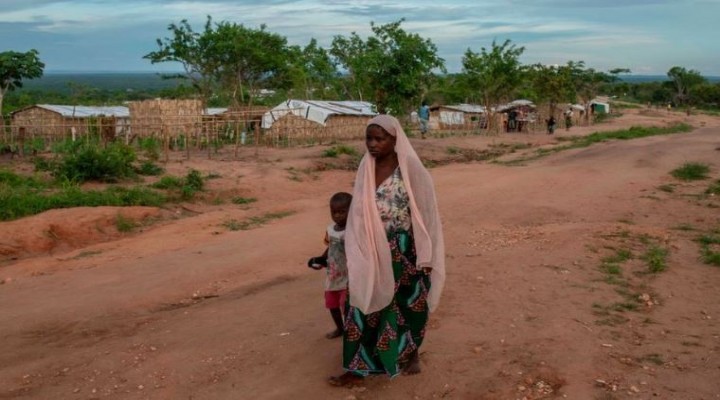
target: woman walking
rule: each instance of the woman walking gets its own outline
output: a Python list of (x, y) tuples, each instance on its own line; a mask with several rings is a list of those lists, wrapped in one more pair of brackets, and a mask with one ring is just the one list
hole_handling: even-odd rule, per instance
[(372, 374), (386, 374), (393, 377), (403, 372), (412, 374), (420, 372), (419, 349), (423, 342), (428, 315), (437, 306), (445, 279), (444, 246), (442, 230), (432, 179), (415, 152), (397, 119), (387, 115), (380, 115), (369, 121), (366, 130), (366, 144), (368, 151), (363, 158), (358, 169), (346, 231), (346, 251), (349, 276), (349, 303), (346, 315), (343, 342), (343, 366), (346, 372), (329, 380), (331, 385), (344, 386), (358, 383), (366, 376)]

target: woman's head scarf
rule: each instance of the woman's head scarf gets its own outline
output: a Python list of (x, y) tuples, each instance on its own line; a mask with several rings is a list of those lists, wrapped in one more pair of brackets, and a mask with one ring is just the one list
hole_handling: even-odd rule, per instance
[[(394, 280), (391, 255), (386, 233), (376, 205), (375, 159), (367, 152), (362, 159), (358, 168), (346, 231), (346, 249), (349, 278), (350, 304), (367, 314), (378, 311), (390, 304), (394, 295)], [(390, 115), (379, 115), (368, 122), (368, 126), (377, 125), (396, 138), (395, 148), (401, 173), (409, 198), (413, 234), (416, 248), (418, 269), (432, 267), (431, 286), (427, 299), (431, 312), (437, 307), (445, 279), (445, 259), (443, 233), (435, 195), (434, 186), (430, 175), (415, 152), (398, 120)]]

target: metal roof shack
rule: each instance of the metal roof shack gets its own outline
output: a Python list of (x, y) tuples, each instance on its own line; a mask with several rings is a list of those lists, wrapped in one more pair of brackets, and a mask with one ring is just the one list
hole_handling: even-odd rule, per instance
[(11, 113), (13, 132), (19, 135), (40, 136), (65, 136), (84, 135), (91, 131), (98, 132), (105, 137), (113, 137), (125, 133), (129, 130), (129, 109), (124, 106), (84, 106), (39, 104), (37, 105), (29, 106)]
[(370, 119), (377, 114), (372, 103), (360, 101), (334, 101), (300, 100), (289, 99), (263, 114), (261, 126), (265, 131), (265, 136), (276, 144), (284, 141), (288, 143), (321, 143), (326, 140), (355, 139), (363, 137), (365, 126)]

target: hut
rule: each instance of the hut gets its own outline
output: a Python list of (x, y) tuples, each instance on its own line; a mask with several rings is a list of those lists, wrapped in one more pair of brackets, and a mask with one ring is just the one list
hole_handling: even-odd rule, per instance
[(590, 101), (590, 107), (591, 113), (602, 114), (610, 114), (610, 108), (609, 99), (601, 97), (598, 97)]
[(364, 133), (364, 127), (371, 118), (377, 114), (374, 110), (374, 105), (368, 102), (358, 101), (333, 101), (297, 100), (289, 99), (263, 114), (261, 126), (264, 130), (265, 140), (272, 144), (288, 145), (292, 143), (320, 143), (334, 140), (353, 139), (362, 137)]
[(49, 137), (53, 139), (81, 136), (89, 134), (101, 135), (105, 138), (110, 139), (127, 133), (130, 128), (129, 108), (122, 106), (82, 106), (38, 104), (19, 109), (11, 113), (11, 123), (14, 134), (25, 137)]
[(439, 105), (430, 107), (431, 114), (429, 123), (431, 129), (440, 130), (456, 129), (465, 130), (483, 128), (486, 126), (486, 111), (484, 106), (465, 103), (453, 105)]
[(196, 99), (186, 100), (161, 99), (128, 102), (133, 135), (143, 137), (153, 136), (174, 137), (183, 134), (193, 134), (198, 132), (203, 119), (204, 109), (201, 101)]
[(536, 107), (532, 101), (523, 99), (518, 99), (506, 104), (496, 107), (495, 111), (499, 113), (501, 117), (501, 122), (503, 129), (508, 132), (525, 132), (529, 131), (531, 126), (535, 124), (537, 120)]

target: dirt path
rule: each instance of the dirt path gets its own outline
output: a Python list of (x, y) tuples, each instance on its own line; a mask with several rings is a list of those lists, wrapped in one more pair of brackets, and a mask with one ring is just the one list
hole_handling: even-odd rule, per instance
[[(288, 164), (300, 170), (313, 162), (309, 150), (267, 152), (264, 163), (245, 161), (201, 164), (207, 170), (222, 170), (223, 178), (213, 184), (216, 191), (257, 196), (258, 202), (245, 209), (231, 204), (215, 207), (194, 206), (199, 213), (161, 223), (121, 239), (24, 259), (0, 267), (0, 278), (12, 278), (0, 287), (0, 398), (65, 399), (353, 399), (530, 399), (553, 398), (588, 399), (720, 399), (720, 269), (700, 263), (696, 236), (720, 228), (719, 198), (697, 196), (710, 182), (678, 183), (667, 173), (687, 160), (710, 164), (713, 178), (720, 179), (720, 129), (716, 120), (699, 116), (693, 133), (607, 143), (561, 152), (516, 168), (484, 163), (452, 164), (432, 169), (445, 226), (448, 258), (448, 281), (440, 309), (432, 316), (422, 356), (424, 372), (419, 376), (369, 379), (364, 387), (352, 390), (328, 388), (323, 379), (340, 371), (340, 342), (323, 339), (332, 323), (323, 305), (321, 274), (304, 268), (305, 259), (322, 251), (321, 233), (328, 217), (325, 203), (333, 191), (350, 189), (354, 173), (347, 171), (325, 171), (301, 176), (301, 181), (293, 181)], [(419, 152), (441, 152), (446, 146), (483, 147), (496, 139), (466, 137), (417, 141)], [(229, 231), (222, 223), (281, 212), (292, 213), (251, 230)], [(642, 256), (654, 249), (668, 249), (667, 270), (651, 274)], [(508, 135), (502, 141), (553, 141), (544, 135)], [(629, 260), (614, 261), (621, 272), (608, 273), (609, 258), (630, 253)], [(638, 114), (635, 119), (614, 121), (608, 129), (623, 128), (646, 118)], [(657, 189), (662, 184), (675, 184), (673, 193)]]

